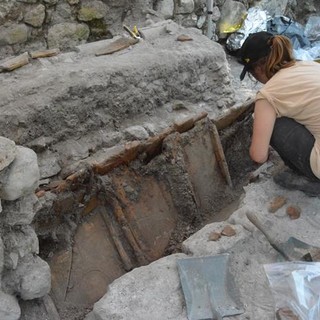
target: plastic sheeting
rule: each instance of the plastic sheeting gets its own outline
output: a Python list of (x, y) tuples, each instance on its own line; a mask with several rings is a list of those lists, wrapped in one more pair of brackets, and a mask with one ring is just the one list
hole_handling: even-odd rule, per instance
[(236, 51), (241, 48), (242, 44), (249, 35), (249, 34), (261, 31), (267, 31), (273, 34), (279, 34), (287, 36), (291, 41), (293, 45), (295, 58), (301, 60), (316, 60), (320, 58), (320, 17), (314, 16), (309, 17), (308, 21), (305, 27), (289, 18), (284, 16), (280, 16), (270, 17), (267, 12), (256, 7), (249, 8), (246, 18), (240, 29), (230, 35), (226, 42), (226, 46), (229, 51)]
[(276, 311), (285, 310), (292, 312), (299, 320), (320, 320), (320, 262), (304, 262), (296, 261), (294, 262), (286, 262), (263, 265), (268, 278), (275, 302)]

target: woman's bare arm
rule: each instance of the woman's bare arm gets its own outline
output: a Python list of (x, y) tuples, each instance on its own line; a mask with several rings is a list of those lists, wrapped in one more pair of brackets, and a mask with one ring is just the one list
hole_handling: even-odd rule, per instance
[(253, 161), (260, 163), (264, 163), (268, 158), (268, 153), (270, 141), (273, 130), (274, 125), (276, 118), (276, 113), (274, 109), (271, 105), (267, 100), (258, 100), (255, 105), (253, 131), (252, 140), (250, 148), (250, 156)]

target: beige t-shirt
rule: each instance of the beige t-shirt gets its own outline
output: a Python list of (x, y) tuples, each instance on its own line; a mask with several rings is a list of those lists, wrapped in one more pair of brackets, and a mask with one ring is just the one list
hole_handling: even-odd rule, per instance
[(274, 107), (278, 117), (284, 116), (292, 118), (306, 127), (315, 137), (315, 143), (310, 156), (310, 164), (313, 172), (320, 180), (320, 64), (312, 61), (300, 61), (295, 63), (292, 67), (282, 69), (273, 76), (257, 93), (256, 100), (265, 99)]

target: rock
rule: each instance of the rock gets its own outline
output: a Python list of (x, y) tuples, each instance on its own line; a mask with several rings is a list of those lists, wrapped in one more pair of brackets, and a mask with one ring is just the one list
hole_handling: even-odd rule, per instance
[(31, 226), (24, 226), (17, 230), (13, 230), (7, 234), (3, 235), (3, 240), (5, 247), (5, 261), (7, 269), (14, 269), (14, 260), (13, 262), (9, 254), (16, 253), (20, 259), (27, 255), (32, 253), (39, 254), (39, 244), (37, 236), (35, 232)]
[(75, 21), (75, 19), (73, 15), (71, 6), (66, 2), (60, 2), (62, 1), (58, 2), (56, 6), (55, 5), (55, 10), (53, 11), (51, 15), (51, 19), (53, 24), (58, 24), (62, 23), (69, 22), (69, 23)]
[(32, 149), (37, 153), (45, 151), (54, 141), (55, 140), (51, 137), (46, 137), (42, 136), (38, 138), (34, 140), (33, 140), (27, 144), (27, 148), (28, 147)]
[(0, 292), (0, 319), (3, 320), (16, 320), (20, 319), (21, 312), (17, 298), (11, 295), (9, 295), (1, 291)]
[(19, 146), (17, 148), (17, 154), (15, 159), (10, 166), (0, 173), (0, 198), (6, 200), (10, 200), (12, 201), (29, 194), (33, 192), (38, 186), (40, 176), (36, 153), (31, 149)]
[(20, 198), (14, 201), (3, 201), (3, 220), (4, 224), (11, 226), (20, 225), (29, 225), (32, 221), (35, 214), (35, 206), (38, 202), (38, 198), (33, 194), (31, 194)]
[(0, 171), (7, 167), (15, 158), (17, 152), (15, 142), (11, 140), (4, 137), (0, 137)]
[(89, 153), (88, 146), (85, 146), (78, 141), (76, 140), (68, 140), (61, 143), (55, 147), (55, 151), (57, 151), (60, 156), (61, 165), (64, 167), (67, 163), (72, 162), (74, 162), (85, 159), (89, 156)]
[(278, 209), (285, 205), (288, 199), (282, 196), (276, 196), (271, 202), (268, 207), (268, 211), (271, 213), (275, 213)]
[(132, 126), (125, 129), (125, 137), (130, 140), (143, 140), (149, 138), (149, 135), (145, 128), (137, 125), (138, 126)]
[(96, 0), (86, 0), (81, 2), (81, 7), (78, 13), (78, 19), (85, 22), (94, 20), (101, 19), (106, 15), (107, 11), (107, 7), (102, 1)]
[(78, 4), (80, 0), (67, 0), (67, 2), (71, 5)]
[(292, 206), (288, 206), (286, 210), (287, 215), (291, 218), (290, 219), (294, 220), (300, 218), (301, 212), (301, 208), (299, 206), (295, 206), (291, 205)]
[(212, 19), (214, 22), (218, 22), (221, 17), (221, 13), (219, 7), (215, 6), (213, 8)]
[(193, 12), (194, 10), (194, 1), (192, 0), (180, 0), (175, 10), (175, 14), (189, 14)]
[(24, 24), (11, 24), (13, 25), (5, 26), (0, 26), (0, 46), (7, 45), (21, 44), (26, 42), (28, 40), (29, 34), (29, 28)]
[(58, 160), (55, 154), (49, 151), (46, 151), (38, 155), (38, 162), (40, 173), (40, 179), (43, 179), (52, 177), (58, 174), (61, 170), (61, 168), (58, 162)]
[(229, 237), (233, 237), (232, 236), (236, 235), (236, 233), (235, 229), (230, 226), (231, 225), (226, 225), (223, 229), (221, 233), (221, 235)]
[(10, 291), (15, 292), (20, 295), (23, 300), (30, 300), (40, 298), (49, 293), (51, 286), (51, 277), (49, 265), (43, 260), (39, 256), (34, 256), (30, 254), (19, 261), (18, 267), (16, 269), (9, 272), (4, 275), (3, 280), (3, 284), (6, 289)]
[(49, 48), (55, 48), (66, 49), (71, 48), (79, 44), (84, 42), (88, 39), (90, 31), (88, 26), (84, 24), (74, 23), (69, 23), (65, 22), (67, 23), (62, 23), (55, 25), (49, 29), (48, 34), (48, 44)]
[(177, 259), (187, 258), (185, 254), (175, 254), (160, 259), (146, 266), (135, 269), (114, 281), (109, 287), (106, 295), (95, 304), (92, 313), (94, 315), (90, 315), (85, 319), (97, 319), (101, 320), (120, 319), (137, 319), (141, 320), (160, 319), (170, 319), (181, 320), (186, 319), (186, 312), (183, 306), (184, 303), (176, 263)]
[(41, 27), (45, 19), (45, 6), (41, 4), (40, 4), (35, 7), (31, 9), (25, 14), (24, 21), (25, 23), (30, 25), (34, 27)]
[(162, 1), (158, 1), (156, 5), (156, 11), (160, 14), (166, 19), (170, 19), (173, 17), (174, 11), (174, 1), (172, 0), (160, 0)]

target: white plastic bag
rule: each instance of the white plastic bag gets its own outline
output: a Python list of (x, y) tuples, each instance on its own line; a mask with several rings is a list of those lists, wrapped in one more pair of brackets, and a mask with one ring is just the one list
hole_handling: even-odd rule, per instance
[(320, 263), (314, 262), (308, 262), (296, 261), (294, 262), (286, 262), (264, 265), (265, 272), (266, 272), (275, 301), (276, 310), (285, 309), (289, 309), (301, 320), (320, 320)]

